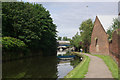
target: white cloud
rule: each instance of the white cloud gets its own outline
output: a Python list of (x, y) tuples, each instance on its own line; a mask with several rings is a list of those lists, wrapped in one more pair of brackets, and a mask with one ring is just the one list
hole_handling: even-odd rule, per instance
[(88, 2), (90, 3), (44, 3), (46, 4), (42, 3), (43, 5), (44, 6), (50, 11), (51, 15), (52, 19), (53, 17), (54, 22), (57, 26), (57, 30), (59, 31), (58, 35), (61, 36), (73, 37), (79, 30), (80, 24), (83, 23), (81, 22), (90, 18), (94, 21), (95, 20), (95, 16), (99, 14), (106, 15), (118, 14), (117, 13), (117, 5), (116, 5), (117, 3), (92, 3)]
[[(103, 2), (101, 0), (97, 0), (102, 2), (101, 3), (99, 3), (94, 0), (92, 0), (96, 2), (83, 2), (81, 1), (89, 1), (87, 0), (80, 0), (81, 2), (40, 2), (38, 0), (34, 0), (35, 3), (36, 2), (38, 1), (40, 3), (38, 4), (43, 4), (44, 7), (50, 12), (51, 16), (52, 17), (54, 22), (57, 26), (57, 30), (59, 31), (58, 36), (62, 36), (63, 38), (63, 36), (72, 37), (79, 31), (80, 24), (83, 23), (81, 22), (90, 18), (94, 21), (95, 20), (95, 16), (98, 15), (114, 15), (119, 13), (117, 13), (118, 11), (118, 7), (117, 2)], [(29, 1), (32, 2), (30, 1), (34, 1), (32, 0), (29, 0)], [(109, 0), (105, 0), (103, 1), (107, 1)], [(112, 1), (114, 0), (110, 0), (108, 1)], [(68, 0), (71, 1), (73, 0)], [(25, 0), (27, 1), (28, 1), (28, 0)], [(50, 1), (52, 1), (50, 0), (48, 0)], [(63, 0), (59, 0), (61, 1)], [(55, 0), (52, 0), (53, 1)]]

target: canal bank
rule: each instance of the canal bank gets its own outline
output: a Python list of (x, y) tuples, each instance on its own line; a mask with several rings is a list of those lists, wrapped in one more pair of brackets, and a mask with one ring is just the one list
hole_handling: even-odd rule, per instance
[(80, 52), (74, 52), (76, 53), (72, 53), (78, 56), (82, 57), (82, 59), (81, 63), (80, 63), (71, 71), (63, 78), (85, 78), (85, 73), (86, 75), (88, 71), (89, 61), (90, 63), (90, 58), (88, 56), (78, 53)]

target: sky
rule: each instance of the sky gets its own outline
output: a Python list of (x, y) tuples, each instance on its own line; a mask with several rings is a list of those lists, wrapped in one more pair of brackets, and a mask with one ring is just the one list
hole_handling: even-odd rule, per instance
[[(70, 38), (72, 38), (78, 31), (79, 33), (79, 28), (81, 23), (86, 20), (90, 18), (94, 21), (92, 22), (94, 22), (96, 15), (117, 15), (118, 13), (118, 2), (113, 2), (111, 1), (113, 0), (109, 0), (112, 2), (95, 2), (94, 1), (94, 0), (92, 1), (94, 2), (47, 2), (48, 1), (44, 2), (41, 2), (37, 0), (36, 1), (36, 3), (43, 4), (43, 6), (50, 12), (52, 19), (53, 17), (53, 21), (57, 26), (58, 36), (62, 36), (60, 37), (66, 36)], [(27, 2), (31, 2), (34, 0), (23, 0)], [(108, 0), (103, 0), (106, 1)]]

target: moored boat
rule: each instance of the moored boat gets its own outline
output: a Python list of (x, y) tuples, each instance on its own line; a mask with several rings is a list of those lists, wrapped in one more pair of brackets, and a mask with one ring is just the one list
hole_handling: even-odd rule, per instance
[(71, 59), (72, 59), (76, 56), (74, 55), (70, 55), (66, 56), (57, 56), (57, 58), (66, 60)]

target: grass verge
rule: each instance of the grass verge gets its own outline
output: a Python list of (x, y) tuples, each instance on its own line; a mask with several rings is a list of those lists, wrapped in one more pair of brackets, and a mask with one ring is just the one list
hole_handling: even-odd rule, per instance
[(103, 60), (108, 67), (109, 69), (112, 73), (113, 78), (118, 78), (118, 66), (116, 62), (109, 56), (101, 55), (95, 55), (97, 54), (93, 55), (96, 56), (102, 59), (103, 59)]
[(79, 56), (82, 56), (83, 57), (83, 61), (82, 61), (71, 71), (63, 78), (85, 78), (85, 73), (86, 75), (88, 71), (89, 61), (90, 63), (90, 58), (88, 56), (77, 53), (75, 53)]

